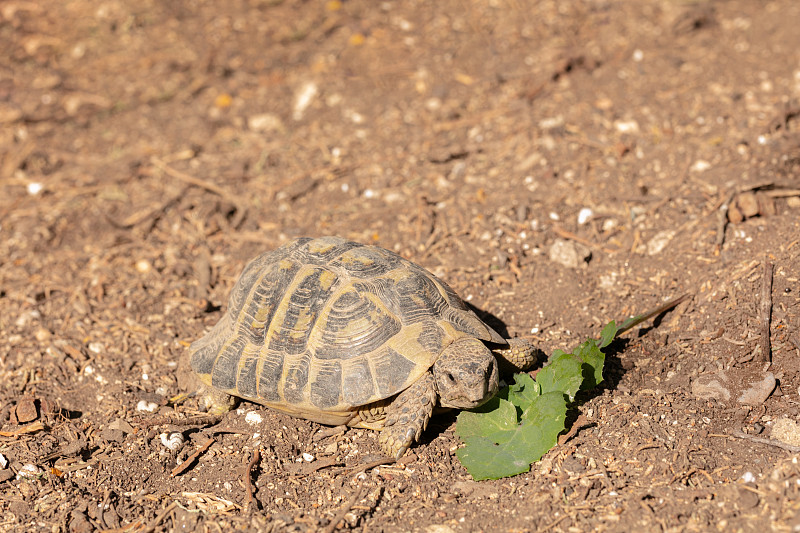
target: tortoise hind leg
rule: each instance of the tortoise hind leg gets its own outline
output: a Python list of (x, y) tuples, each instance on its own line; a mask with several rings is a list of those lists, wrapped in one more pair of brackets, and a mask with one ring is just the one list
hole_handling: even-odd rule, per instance
[(414, 442), (418, 441), (433, 412), (437, 396), (434, 378), (428, 371), (413, 384), (401, 393), (389, 404), (385, 408), (386, 417), (383, 429), (379, 437), (379, 442), (384, 453), (398, 460)]
[(222, 415), (234, 409), (238, 403), (237, 398), (221, 391), (205, 385), (201, 385), (197, 392), (198, 402), (201, 410), (204, 410), (211, 415)]
[(212, 415), (218, 415), (223, 414), (235, 408), (237, 403), (237, 398), (214, 388), (204, 383), (194, 372), (187, 368), (178, 371), (178, 384), (181, 389), (188, 392), (175, 396), (169, 400), (174, 404), (180, 403), (191, 397), (196, 397), (198, 402), (198, 406), (201, 411), (205, 411)]

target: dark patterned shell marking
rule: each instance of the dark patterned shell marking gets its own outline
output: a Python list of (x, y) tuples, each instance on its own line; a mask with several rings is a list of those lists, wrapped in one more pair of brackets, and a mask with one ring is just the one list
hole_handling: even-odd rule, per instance
[(399, 393), (425, 373), (448, 344), (465, 335), (489, 341), (503, 342), (500, 336), (476, 317), (450, 287), (424, 269), (387, 250), (332, 237), (315, 239), (301, 238), (251, 260), (233, 288), (226, 313), (209, 333), (191, 345), (191, 366), (204, 382), (224, 392), (314, 418), (315, 413), (332, 412), (345, 413), (358, 407)]

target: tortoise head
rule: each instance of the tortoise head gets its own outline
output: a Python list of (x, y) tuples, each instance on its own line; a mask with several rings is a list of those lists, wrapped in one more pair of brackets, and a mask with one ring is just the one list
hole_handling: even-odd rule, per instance
[(480, 406), (496, 394), (499, 386), (498, 371), (498, 364), (492, 353), (480, 340), (469, 337), (463, 337), (450, 344), (442, 353), (433, 366), (433, 373), (436, 383), (440, 403), (443, 407), (464, 408), (472, 408)]

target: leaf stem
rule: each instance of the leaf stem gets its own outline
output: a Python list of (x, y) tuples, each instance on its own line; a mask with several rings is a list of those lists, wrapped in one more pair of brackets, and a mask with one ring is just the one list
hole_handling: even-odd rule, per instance
[(672, 309), (685, 300), (691, 295), (686, 293), (642, 314), (630, 318), (625, 321), (616, 332), (615, 338), (619, 337), (626, 332), (641, 323), (651, 318), (666, 312)]

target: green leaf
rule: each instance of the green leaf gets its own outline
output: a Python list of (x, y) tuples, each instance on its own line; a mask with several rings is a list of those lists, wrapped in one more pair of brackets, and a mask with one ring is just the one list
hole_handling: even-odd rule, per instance
[(503, 439), (504, 432), (513, 431), (518, 424), (518, 416), (516, 407), (510, 402), (496, 396), (479, 408), (471, 411), (462, 411), (457, 418), (456, 433), (464, 440), (474, 436), (481, 436), (489, 438), (495, 438), (497, 443)]
[[(564, 430), (567, 407), (567, 403), (563, 394), (555, 391), (536, 397), (528, 410), (524, 412), (521, 423), (516, 423), (516, 410), (512, 404), (505, 400), (500, 400), (496, 412), (480, 415), (476, 413), (462, 412), (458, 417), (457, 432), (466, 445), (457, 451), (457, 456), (475, 480), (494, 479), (518, 474), (529, 470), (531, 463), (537, 461), (556, 444), (558, 434)], [(514, 423), (509, 425), (511, 408), (514, 410)]]
[(514, 384), (510, 386), (507, 399), (522, 411), (529, 409), (533, 401), (541, 395), (541, 386), (526, 373), (519, 373), (514, 375)]
[(554, 391), (559, 391), (568, 396), (571, 402), (583, 382), (583, 376), (581, 368), (582, 361), (572, 354), (567, 354), (563, 352), (552, 356), (546, 366), (539, 371), (536, 377), (536, 381), (541, 388), (542, 394)]
[(528, 471), (531, 464), (524, 459), (516, 457), (512, 452), (502, 448), (485, 437), (476, 436), (465, 440), (466, 445), (455, 452), (458, 458), (475, 480), (496, 479), (516, 475)]
[(601, 333), (601, 337), (599, 343), (599, 348), (605, 348), (613, 341), (616, 336), (618, 329), (616, 326), (615, 321), (611, 320), (603, 329)]
[(584, 390), (589, 390), (595, 387), (601, 383), (603, 379), (603, 369), (605, 356), (598, 346), (596, 340), (590, 339), (584, 343), (575, 350), (575, 355), (583, 361), (582, 370), (582, 377), (583, 381), (580, 388)]
[(512, 385), (503, 389), (486, 404), (474, 410), (460, 412), (455, 430), (465, 445), (457, 451), (458, 458), (475, 480), (492, 479), (515, 475), (529, 470), (532, 463), (538, 460), (557, 443), (558, 435), (564, 431), (567, 412), (579, 389), (590, 389), (601, 382), (605, 356), (601, 350), (610, 344), (618, 330), (612, 322), (603, 329), (600, 340), (590, 339), (575, 348), (571, 354), (556, 349), (544, 368), (537, 373), (535, 380), (527, 374), (516, 374)]

